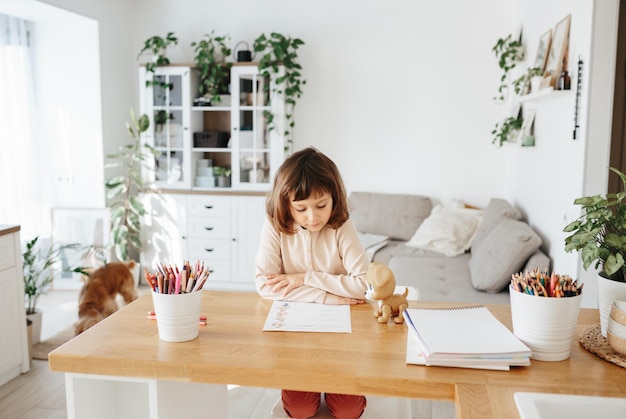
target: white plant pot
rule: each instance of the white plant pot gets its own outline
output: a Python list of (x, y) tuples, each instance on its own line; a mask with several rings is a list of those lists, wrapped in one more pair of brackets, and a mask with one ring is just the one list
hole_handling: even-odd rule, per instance
[(26, 315), (27, 319), (31, 320), (32, 324), (32, 329), (31, 327), (32, 335), (32, 345), (35, 345), (39, 343), (41, 339), (42, 319), (42, 312), (37, 308), (35, 313)]
[(533, 76), (535, 77), (531, 77), (530, 82), (531, 89), (531, 93), (535, 93), (539, 91), (543, 88), (542, 84), (544, 79), (542, 76)]
[(601, 333), (606, 339), (606, 331), (611, 308), (615, 300), (626, 300), (626, 283), (619, 282), (608, 279), (599, 274), (598, 275), (598, 302), (601, 326)]

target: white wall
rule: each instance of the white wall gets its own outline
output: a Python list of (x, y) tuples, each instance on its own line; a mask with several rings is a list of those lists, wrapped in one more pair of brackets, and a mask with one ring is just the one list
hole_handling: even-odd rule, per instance
[[(597, 288), (593, 272), (588, 273), (581, 270), (578, 253), (564, 253), (565, 226), (580, 215), (580, 207), (572, 205), (576, 198), (606, 191), (612, 111), (618, 7), (619, 0), (596, 2), (589, 0), (559, 0), (546, 3), (539, 0), (519, 0), (517, 6), (519, 19), (523, 24), (527, 51), (526, 68), (534, 62), (540, 36), (568, 14), (572, 14), (568, 66), (572, 81), (572, 89), (576, 88), (576, 73), (578, 57), (583, 61), (582, 92), (580, 103), (580, 126), (578, 139), (573, 140), (575, 93), (553, 100), (534, 102), (524, 106), (536, 109), (535, 128), (536, 146), (532, 148), (512, 148), (510, 158), (511, 164), (510, 191), (514, 203), (523, 210), (530, 223), (540, 232), (544, 242), (543, 249), (551, 255), (554, 271), (568, 274), (585, 281), (584, 306), (595, 306), (597, 302)], [(585, 178), (594, 180), (586, 185)]]
[[(95, 19), (99, 24), (104, 152), (109, 153), (128, 140), (123, 126), (129, 106), (137, 103), (136, 56), (146, 38), (174, 31), (181, 42), (168, 53), (173, 62), (192, 63), (193, 51), (189, 44), (214, 29), (218, 35), (230, 34), (233, 46), (242, 39), (250, 44), (259, 34), (277, 31), (306, 41), (300, 53), (307, 85), (296, 109), (295, 149), (313, 145), (327, 153), (340, 166), (349, 190), (420, 193), (440, 201), (455, 198), (483, 207), (493, 195), (511, 200), (540, 233), (557, 271), (582, 277), (577, 256), (564, 254), (562, 227), (578, 214), (572, 199), (585, 194), (604, 191), (606, 187), (618, 0), (556, 0), (547, 4), (538, 0), (500, 0), (421, 2), (410, 0), (343, 0), (263, 0), (196, 1), (190, 0), (45, 0), (50, 3)], [(491, 101), (499, 85), (500, 71), (491, 50), (497, 39), (514, 31), (521, 22), (529, 57), (534, 57), (539, 36), (568, 14), (572, 13), (570, 69), (574, 69), (578, 53), (585, 60), (580, 140), (572, 140), (573, 96), (535, 105), (537, 147), (521, 149), (515, 146), (496, 147), (491, 144), (491, 130), (510, 110)]]
[(53, 146), (49, 148), (50, 175), (54, 192), (52, 202), (53, 207), (103, 207), (105, 203), (103, 191), (103, 173), (101, 166), (103, 159), (102, 114), (101, 104), (98, 26), (96, 21), (68, 13), (57, 13), (55, 19), (44, 19), (34, 22), (32, 34), (32, 44), (34, 48), (38, 108), (43, 116), (45, 139)]
[[(591, 0), (559, 0), (547, 3), (536, 0), (462, 2), (450, 0), (441, 2), (390, 1), (302, 1), (295, 3), (287, 0), (208, 2), (161, 0), (134, 0), (134, 44), (138, 46), (148, 37), (174, 31), (181, 41), (169, 54), (174, 62), (193, 62), (193, 52), (189, 44), (211, 30), (231, 36), (233, 45), (242, 40), (251, 43), (262, 32), (278, 31), (305, 40), (301, 55), (307, 86), (296, 111), (295, 149), (313, 145), (330, 155), (342, 170), (348, 189), (426, 194), (440, 201), (455, 198), (483, 207), (493, 195), (511, 200), (540, 234), (557, 272), (583, 278), (577, 254), (565, 254), (563, 227), (580, 213), (572, 201), (592, 190), (605, 189), (608, 154), (618, 0), (598, 2)], [(569, 67), (575, 89), (577, 56), (584, 60), (579, 139), (572, 140), (575, 94), (548, 101), (524, 105), (537, 109), (535, 125), (536, 147), (526, 148), (508, 144), (500, 149), (491, 144), (491, 130), (510, 110), (510, 104), (498, 105), (493, 101), (501, 74), (491, 50), (497, 39), (513, 32), (521, 23), (527, 58), (517, 71), (522, 71), (534, 62), (539, 37), (568, 14), (572, 14)], [(583, 305), (595, 305), (595, 281), (590, 282)], [(585, 179), (597, 179), (586, 185)]]
[[(129, 119), (129, 110), (137, 103), (137, 93), (133, 78), (136, 74), (136, 65), (135, 56), (139, 49), (131, 40), (133, 21), (130, 11), (130, 0), (41, 0), (41, 1), (92, 19), (98, 22), (99, 49), (98, 54), (100, 76), (102, 120), (102, 131), (104, 156), (117, 151), (118, 145), (127, 143), (129, 139), (125, 124)], [(76, 55), (93, 53), (97, 51), (75, 51)], [(89, 102), (84, 105), (89, 107)], [(75, 36), (81, 36), (78, 32)]]
[(262, 33), (280, 32), (306, 41), (300, 52), (305, 80), (304, 94), (295, 111), (295, 149), (313, 145), (332, 157), (342, 170), (348, 189), (427, 194), (442, 199), (453, 197), (484, 206), (492, 195), (507, 197), (507, 178), (499, 175), (507, 169), (502, 151), (491, 145), (490, 131), (503, 110), (491, 101), (498, 87), (499, 69), (491, 48), (499, 37), (513, 31), (512, 2), (499, 0), (424, 2), (409, 0), (385, 1), (380, 0), (306, 1), (277, 0), (247, 1), (134, 0), (133, 5), (133, 42), (138, 52), (145, 38), (174, 31), (180, 43), (167, 54), (173, 62), (193, 62), (193, 50), (189, 45), (214, 29), (218, 35), (230, 34), (233, 46), (242, 39), (250, 44)]

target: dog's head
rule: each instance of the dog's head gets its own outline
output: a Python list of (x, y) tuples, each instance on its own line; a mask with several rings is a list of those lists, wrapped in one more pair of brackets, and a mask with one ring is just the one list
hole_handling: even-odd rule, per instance
[(394, 274), (388, 266), (378, 263), (370, 263), (366, 278), (368, 285), (368, 289), (365, 294), (365, 298), (369, 300), (381, 300), (392, 296), (395, 290), (396, 283)]

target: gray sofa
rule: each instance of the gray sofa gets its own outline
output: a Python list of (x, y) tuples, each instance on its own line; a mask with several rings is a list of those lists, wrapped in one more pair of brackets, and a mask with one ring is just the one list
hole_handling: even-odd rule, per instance
[(484, 210), (463, 207), (449, 208), (434, 204), (427, 196), (362, 192), (352, 192), (350, 196), (351, 216), (373, 261), (387, 264), (395, 274), (397, 285), (415, 286), (420, 291), (420, 300), (483, 303), (509, 303), (508, 286), (513, 273), (537, 268), (550, 269), (550, 259), (539, 249), (543, 241), (528, 224), (521, 220), (521, 213), (505, 200), (496, 198), (492, 199)]

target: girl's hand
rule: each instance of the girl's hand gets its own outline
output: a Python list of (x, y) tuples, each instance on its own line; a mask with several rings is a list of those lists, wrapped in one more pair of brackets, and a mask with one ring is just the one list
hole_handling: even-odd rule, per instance
[(273, 274), (267, 275), (267, 284), (273, 286), (272, 289), (274, 292), (278, 292), (282, 290), (282, 297), (286, 296), (290, 291), (300, 287), (304, 285), (305, 273), (299, 273), (297, 274)]
[(325, 304), (340, 305), (344, 305), (348, 304), (350, 305), (366, 303), (364, 302), (366, 301), (359, 299), (347, 297), (342, 297), (332, 294), (328, 293), (325, 298), (324, 303)]

